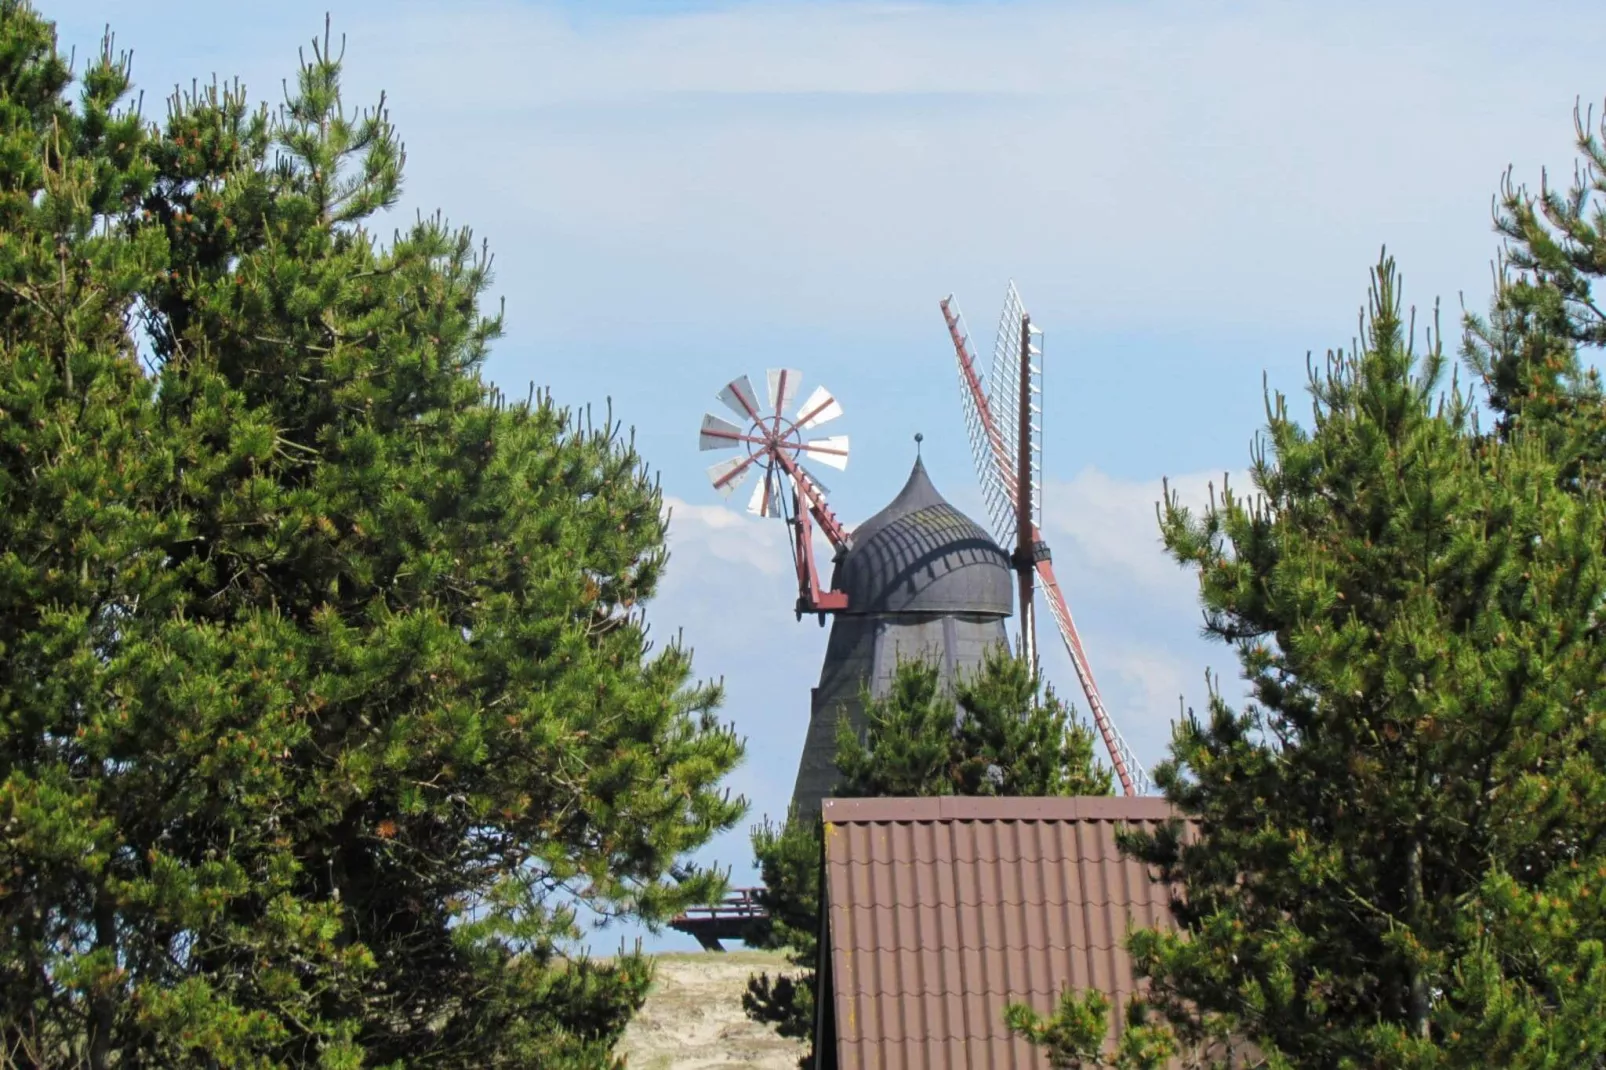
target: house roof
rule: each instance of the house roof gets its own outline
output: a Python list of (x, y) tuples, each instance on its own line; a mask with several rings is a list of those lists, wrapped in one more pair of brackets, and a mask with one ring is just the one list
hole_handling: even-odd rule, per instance
[(1149, 798), (944, 798), (914, 799), (831, 799), (824, 801), (826, 925), (821, 1013), (831, 1015), (838, 1069), (1047, 1070), (1048, 1060), (1004, 1028), (1005, 1006), (1023, 1000), (1048, 1013), (1065, 987), (1100, 989), (1112, 998), (1117, 1022), (1136, 986), (1123, 941), (1128, 928), (1170, 925), (1167, 889), (1152, 882), (1142, 863), (1121, 857), (1114, 834), (1121, 824), (1155, 827), (1175, 815), (1165, 800)]

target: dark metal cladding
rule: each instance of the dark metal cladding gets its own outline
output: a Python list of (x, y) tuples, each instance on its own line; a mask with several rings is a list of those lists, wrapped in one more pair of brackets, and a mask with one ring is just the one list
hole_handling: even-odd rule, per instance
[(931, 482), (921, 461), (917, 459), (906, 485), (892, 503), (858, 527), (852, 534), (852, 549), (837, 566), (832, 586), (848, 593), (850, 614), (899, 613), (960, 613), (969, 615), (1007, 617), (1012, 611), (1013, 580), (1008, 556), (985, 531), (942, 498)]
[(1014, 583), (1007, 556), (983, 529), (948, 504), (935, 489), (918, 459), (903, 489), (891, 504), (853, 531), (851, 549), (838, 564), (833, 587), (849, 592), (849, 609), (834, 615), (818, 686), (812, 690), (810, 720), (793, 795), (793, 805), (800, 813), (814, 813), (838, 780), (835, 760), (837, 723), (844, 713), (858, 729), (863, 730), (862, 688), (879, 697), (887, 692), (899, 661), (919, 658), (935, 661), (945, 684), (977, 668), (989, 646), (1007, 642), (1004, 620), (1012, 611)]

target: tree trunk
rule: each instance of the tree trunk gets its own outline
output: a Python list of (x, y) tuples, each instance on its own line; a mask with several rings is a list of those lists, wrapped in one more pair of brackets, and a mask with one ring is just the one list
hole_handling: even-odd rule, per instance
[[(1413, 836), (1407, 859), (1408, 901), (1409, 921), (1414, 939), (1421, 940), (1424, 904), (1423, 847), (1420, 834), (1416, 832)], [(1428, 981), (1425, 970), (1420, 963), (1413, 963), (1410, 968), (1409, 1006), (1408, 1011), (1411, 1034), (1425, 1040), (1430, 1036), (1430, 1002)]]
[[(91, 1001), (88, 1061), (92, 1070), (106, 1070), (110, 1054), (115, 1015), (114, 996), (111, 985), (105, 984)], [(114, 969), (117, 946), (115, 909), (103, 888), (97, 896), (94, 912), (94, 919), (97, 949), (108, 949), (112, 952)]]

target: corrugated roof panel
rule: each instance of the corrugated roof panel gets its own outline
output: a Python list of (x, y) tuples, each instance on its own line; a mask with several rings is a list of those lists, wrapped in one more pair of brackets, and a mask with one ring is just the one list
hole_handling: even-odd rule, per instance
[(1021, 956), (1026, 970), (1026, 983), (1028, 991), (1052, 991), (1056, 989), (1054, 960), (1064, 956), (1065, 952), (1061, 949), (1051, 949), (1048, 945), (1047, 932), (1048, 910), (1041, 905), (1028, 905), (1021, 910), (1023, 925), (1023, 940), (1028, 952)]
[(1061, 889), (1044, 887), (1056, 876), (1055, 867), (1039, 863), (1022, 872), (1021, 878), (1036, 894), (1028, 894), (1017, 908), (1021, 915), (1025, 934), (1024, 938), (1030, 947), (1044, 948), (1063, 942), (1060, 938), (1066, 898)]
[(1046, 1070), (1046, 1059), (1004, 1029), (1003, 1012), (1008, 1003), (1023, 999), (1044, 1012), (1052, 1009), (1063, 987), (1099, 987), (1124, 1009), (1136, 985), (1122, 941), (1130, 927), (1169, 923), (1168, 898), (1139, 863), (1121, 857), (1114, 833), (1119, 823), (1159, 823), (1172, 815), (1163, 801), (1150, 799), (947, 799), (827, 801), (826, 898), (832, 960), (832, 1004), (836, 1017), (839, 1067), (850, 1070)]

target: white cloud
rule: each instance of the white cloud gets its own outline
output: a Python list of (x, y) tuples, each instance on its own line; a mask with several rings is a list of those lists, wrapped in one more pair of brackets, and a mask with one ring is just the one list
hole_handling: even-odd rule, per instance
[[(1151, 595), (1193, 594), (1195, 580), (1165, 553), (1160, 537), (1156, 507), (1163, 497), (1164, 485), (1160, 479), (1139, 482), (1117, 479), (1088, 466), (1069, 481), (1047, 480), (1044, 489), (1044, 530), (1055, 555), (1056, 566), (1110, 591), (1140, 589)], [(1171, 478), (1168, 482), (1182, 504), (1198, 512), (1208, 501), (1211, 486), (1219, 493), (1224, 477), (1237, 492), (1251, 490), (1248, 472), (1194, 473)]]
[(1180, 699), (1199, 688), (1201, 673), (1185, 671), (1173, 653), (1151, 646), (1135, 646), (1122, 643), (1113, 645), (1106, 651), (1103, 663), (1106, 677), (1118, 680), (1124, 689), (1136, 694), (1149, 721), (1157, 721), (1161, 715), (1173, 716), (1178, 712)]
[[(177, 6), (116, 12), (122, 41), (139, 46), (136, 74), (152, 93), (211, 70), (245, 74), (256, 95), (271, 99), (326, 5), (349, 40), (347, 102), (370, 103), (383, 87), (411, 152), (406, 215), (440, 206), (491, 234), (518, 331), (573, 338), (606, 321), (614, 330), (727, 330), (829, 323), (842, 332), (926, 321), (933, 294), (988, 293), (1013, 274), (1056, 326), (1134, 331), (1348, 325), (1365, 269), (1385, 241), (1399, 255), (1416, 301), (1465, 292), (1476, 307), (1488, 289), (1489, 198), (1509, 162), (1523, 179), (1572, 159), (1569, 104), (1606, 93), (1593, 43), (1606, 28), (1606, 6), (1562, 1), (1545, 21), (1521, 22), (1493, 3), (1202, 4), (1162, 0), (1131, 4), (743, 3), (690, 12), (648, 7), (627, 14), (510, 0), (455, 3), (291, 0), (259, 10), (175, 0)], [(58, 0), (76, 44), (100, 31), (104, 4)]]
[(585, 255), (632, 260), (605, 291), (585, 289), (503, 237), (503, 269), (540, 279), (553, 312), (629, 307), (640, 317), (681, 323), (691, 293), (721, 293), (729, 321), (796, 324), (816, 320), (822, 307), (838, 325), (879, 323), (890, 309), (925, 308), (932, 293), (992, 287), (1010, 273), (1027, 279), (1040, 307), (1070, 310), (1082, 325), (1181, 328), (1205, 319), (1237, 325), (1300, 324), (1356, 303), (1360, 271), (1386, 241), (1398, 252), (1420, 299), (1482, 294), (1493, 246), (1487, 202), (1506, 163), (1517, 159), (1528, 177), (1571, 152), (1567, 108), (1575, 95), (1604, 92), (1583, 26), (1602, 26), (1602, 12), (1580, 9), (1570, 36), (1537, 46), (1505, 17), (1448, 17), (1450, 9), (1357, 4), (1335, 10), (1260, 2), (1236, 9), (1168, 2), (1114, 8), (1056, 4), (743, 4), (711, 12), (575, 21), (538, 6), (494, 1), (442, 9), (418, 4), (352, 30), (366, 54), (386, 57), (367, 77), (391, 85), (398, 119), (425, 123), (438, 151), (414, 164), (415, 192), (507, 206), (527, 232), (569, 241)]
[[(1088, 465), (1071, 480), (1048, 480), (1044, 489), (1044, 529), (1059, 568), (1096, 577), (1115, 588), (1129, 590), (1136, 586), (1152, 593), (1192, 588), (1192, 579), (1166, 555), (1161, 544), (1155, 510), (1164, 493), (1162, 480), (1134, 481), (1117, 478)], [(714, 565), (710, 560), (749, 567), (768, 577), (783, 575), (792, 580), (791, 559), (786, 527), (779, 520), (759, 518), (726, 506), (694, 504), (666, 495), (665, 506), (670, 515), (671, 551), (684, 554), (694, 545), (699, 565)], [(1247, 471), (1209, 474), (1190, 473), (1168, 479), (1182, 504), (1199, 511), (1206, 504), (1212, 486), (1219, 492), (1225, 477), (1240, 492), (1250, 487)], [(957, 488), (955, 498), (960, 507), (980, 516), (979, 500), (972, 487)], [(829, 562), (828, 552), (821, 552), (820, 561)]]
[(647, 610), (654, 627), (677, 629), (694, 651), (696, 671), (723, 677), (726, 689), (725, 715), (749, 741), (748, 760), (732, 781), (732, 787), (753, 801), (755, 813), (784, 813), (808, 716), (810, 688), (817, 679), (826, 633), (809, 622), (798, 622), (793, 611), (797, 591), (785, 525), (778, 519), (756, 517), (724, 506), (691, 504), (666, 495), (665, 506), (671, 515), (669, 533), (670, 560), (659, 595)]
[(757, 518), (724, 506), (692, 504), (668, 495), (663, 501), (670, 519), (668, 541), (672, 557), (694, 545), (698, 560), (707, 567), (718, 567), (708, 557), (724, 563), (750, 567), (767, 577), (790, 573), (790, 559), (785, 526), (774, 518)]
[[(1044, 533), (1053, 550), (1056, 570), (1110, 717), (1144, 764), (1150, 766), (1165, 756), (1180, 703), (1202, 706), (1207, 668), (1222, 678), (1229, 694), (1235, 694), (1236, 662), (1231, 650), (1200, 637), (1195, 573), (1180, 567), (1164, 552), (1155, 509), (1164, 492), (1162, 480), (1122, 480), (1089, 465), (1070, 480), (1049, 480), (1044, 489)], [(1050, 617), (1040, 612), (1039, 632), (1045, 675), (1085, 718), (1089, 710)], [(1182, 504), (1198, 510), (1207, 502), (1212, 484), (1219, 492), (1224, 474), (1188, 473), (1168, 480)], [(1247, 473), (1225, 473), (1233, 487), (1248, 490)]]

